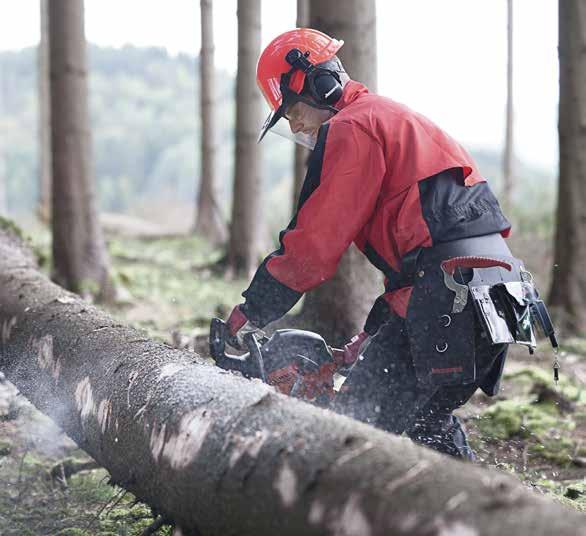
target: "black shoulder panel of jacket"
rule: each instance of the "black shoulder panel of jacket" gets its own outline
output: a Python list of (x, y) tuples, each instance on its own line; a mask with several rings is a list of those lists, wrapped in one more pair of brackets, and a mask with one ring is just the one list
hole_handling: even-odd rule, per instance
[(255, 274), (250, 285), (242, 294), (246, 301), (241, 307), (247, 318), (255, 325), (261, 328), (286, 314), (297, 302), (303, 294), (288, 287), (280, 282), (271, 275), (267, 267), (268, 260), (284, 253), (284, 238), (287, 232), (295, 228), (297, 223), (297, 214), (303, 205), (320, 184), (320, 180), (326, 140), (329, 127), (327, 123), (320, 127), (315, 147), (309, 159), (307, 172), (302, 187), (295, 214), (291, 221), (285, 230), (281, 231), (279, 237), (280, 247), (265, 258)]
[(444, 171), (421, 181), (418, 183), (422, 212), (429, 229), (434, 244), (504, 231), (512, 226), (503, 214), (496, 198), (486, 182), (479, 183), (468, 187), (464, 185), (462, 170), (458, 168)]
[(327, 123), (320, 127), (315, 146), (308, 161), (308, 167), (304, 181), (301, 189), (296, 212), (298, 212), (306, 201), (319, 185), (321, 176), (326, 141), (329, 128), (329, 124)]

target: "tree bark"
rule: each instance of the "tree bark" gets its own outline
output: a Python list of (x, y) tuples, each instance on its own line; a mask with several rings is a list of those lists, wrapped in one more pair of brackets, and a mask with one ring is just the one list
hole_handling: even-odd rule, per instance
[(197, 210), (194, 231), (216, 245), (224, 244), (227, 238), (227, 231), (218, 200), (217, 187), (216, 157), (217, 153), (216, 122), (216, 91), (214, 61), (213, 7), (212, 0), (200, 0), (201, 12), (200, 89), (201, 137), (201, 169), (199, 187), (197, 199)]
[(53, 277), (56, 282), (77, 293), (95, 293), (99, 299), (107, 301), (113, 299), (114, 289), (109, 274), (109, 261), (97, 215), (92, 168), (92, 154), (88, 101), (86, 44), (84, 32), (84, 0), (49, 1), (50, 96), (51, 100), (51, 134), (53, 183), (52, 187)]
[(250, 381), (202, 363), (196, 354), (179, 351), (148, 339), (51, 282), (37, 270), (31, 253), (16, 236), (0, 229), (0, 368), (11, 382), (109, 472), (114, 482), (126, 488), (183, 529), (182, 534), (221, 535), (400, 535), (421, 536), (456, 534), (496, 536), (585, 535), (584, 517), (525, 489), (520, 482), (508, 475), (459, 462), (353, 420), (278, 394), (260, 381)]
[(48, 6), (49, 0), (40, 0), (40, 40), (38, 48), (38, 93), (39, 111), (38, 115), (39, 133), (39, 198), (38, 213), (40, 220), (44, 223), (49, 223), (51, 219), (51, 177), (52, 169), (51, 154), (50, 79), (48, 33)]
[[(376, 297), (382, 290), (381, 277), (353, 244), (343, 257), (335, 275), (331, 280), (308, 294), (305, 299), (300, 319), (303, 325), (321, 333), (331, 344), (343, 344), (362, 329), (365, 319)], [(376, 39), (376, 16), (374, 0), (321, 0), (310, 4), (310, 26), (345, 42), (338, 55), (351, 78), (366, 84), (371, 91), (375, 91), (377, 84)]]
[[(296, 143), (294, 147), (294, 177), (292, 207), (292, 213), (295, 214), (300, 193), (307, 169), (307, 164), (310, 152), (306, 147)], [(309, 0), (297, 0), (297, 12), (296, 25), (299, 29), (309, 26)]]
[(507, 0), (507, 93), (506, 114), (505, 141), (503, 159), (503, 205), (506, 213), (510, 217), (512, 206), (512, 202), (514, 186), (514, 137), (513, 133), (514, 123), (513, 88), (513, 0)]
[(228, 257), (231, 270), (236, 275), (250, 276), (256, 267), (260, 254), (260, 245), (262, 241), (261, 191), (262, 185), (262, 166), (260, 146), (257, 142), (258, 134), (262, 121), (262, 108), (261, 95), (256, 84), (256, 64), (260, 54), (261, 20), (261, 0), (238, 0), (238, 62), (236, 86), (236, 142), (235, 169), (229, 251)]
[(4, 158), (3, 149), (1, 145), (2, 141), (0, 139), (0, 216), (5, 216), (7, 212), (6, 187), (6, 179), (7, 181), (6, 172), (6, 168)]
[(586, 85), (586, 3), (582, 0), (559, 0), (559, 50), (560, 72), (559, 133), (560, 165), (553, 276), (549, 302), (558, 312), (559, 323), (572, 333), (579, 335), (586, 332), (586, 272), (584, 268), (586, 261), (586, 173)]
[[(7, 182), (5, 158), (4, 140), (0, 137), (0, 216), (5, 216), (7, 212)], [(0, 117), (2, 117), (4, 113), (4, 85), (2, 69), (0, 67)]]

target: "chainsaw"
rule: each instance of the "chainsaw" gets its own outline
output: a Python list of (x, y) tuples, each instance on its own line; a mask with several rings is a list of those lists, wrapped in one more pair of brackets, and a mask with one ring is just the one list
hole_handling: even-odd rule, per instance
[(334, 375), (339, 367), (335, 357), (336, 353), (343, 351), (329, 347), (323, 338), (317, 333), (296, 329), (283, 329), (275, 331), (271, 337), (249, 333), (242, 338), (248, 352), (241, 355), (233, 355), (226, 352), (226, 343), (229, 337), (227, 325), (220, 318), (213, 318), (211, 322), (209, 342), (210, 354), (217, 366), (223, 369), (237, 372), (247, 378), (257, 378), (270, 385), (274, 386), (279, 392), (323, 406), (327, 405), (334, 396)]

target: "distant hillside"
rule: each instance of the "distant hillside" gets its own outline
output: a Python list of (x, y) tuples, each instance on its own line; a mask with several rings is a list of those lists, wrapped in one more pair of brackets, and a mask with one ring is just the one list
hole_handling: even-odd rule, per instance
[[(186, 55), (170, 56), (164, 49), (127, 46), (119, 49), (90, 46), (90, 99), (96, 175), (102, 210), (124, 211), (136, 204), (152, 198), (191, 202), (194, 198), (198, 179), (199, 159), (199, 89), (196, 81), (198, 68), (197, 59)], [(36, 49), (30, 48), (15, 52), (0, 52), (0, 84), (3, 104), (0, 110), (0, 134), (5, 160), (9, 207), (13, 211), (31, 211), (35, 205), (37, 196), (37, 104)], [(233, 96), (234, 78), (220, 71), (217, 78), (220, 153), (218, 162), (225, 193), (229, 191), (232, 182), (234, 110)], [(290, 174), (292, 151), (287, 141), (276, 140), (266, 146), (267, 182), (272, 186)]]

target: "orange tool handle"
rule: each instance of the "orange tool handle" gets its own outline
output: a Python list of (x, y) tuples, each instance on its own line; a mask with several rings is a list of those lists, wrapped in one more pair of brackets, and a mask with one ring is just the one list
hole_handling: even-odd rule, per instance
[(462, 257), (455, 257), (441, 262), (441, 268), (450, 275), (453, 275), (457, 267), (468, 268), (477, 268), (500, 267), (504, 268), (509, 271), (513, 270), (511, 264), (501, 260), (488, 257), (474, 256), (464, 256)]

